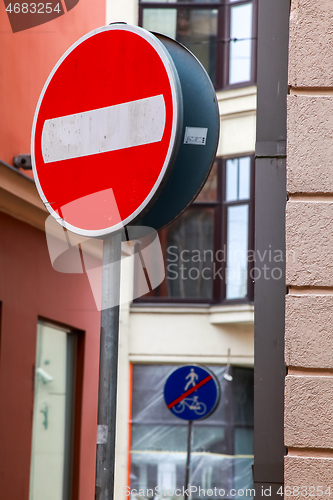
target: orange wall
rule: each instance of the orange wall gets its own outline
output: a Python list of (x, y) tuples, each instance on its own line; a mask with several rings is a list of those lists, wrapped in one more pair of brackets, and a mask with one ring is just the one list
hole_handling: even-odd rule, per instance
[[(52, 269), (46, 243), (45, 233), (0, 212), (0, 300), (1, 304), (0, 347), (0, 498), (28, 500), (32, 430), (34, 369), (35, 361), (37, 322), (39, 316), (82, 330), (84, 334), (82, 396), (81, 400), (82, 416), (79, 443), (77, 450), (79, 462), (78, 485), (79, 496), (75, 495), (72, 500), (91, 500), (94, 496), (95, 457), (97, 414), (99, 341), (100, 316), (96, 309), (86, 275), (61, 274)], [(35, 108), (42, 88), (50, 72), (63, 53), (80, 37), (90, 31), (105, 24), (105, 0), (80, 0), (79, 4), (66, 14), (46, 24), (24, 31), (13, 34), (5, 9), (4, 2), (0, 1), (0, 159), (12, 165), (14, 155), (30, 154), (30, 137)]]
[(78, 429), (81, 435), (76, 450), (79, 466), (73, 477), (79, 476), (78, 484), (79, 496), (73, 496), (73, 500), (90, 500), (94, 498), (97, 415), (100, 314), (96, 309), (86, 274), (65, 274), (54, 271), (51, 265), (46, 243), (45, 234), (41, 231), (0, 212), (0, 291), (1, 313), (0, 338), (0, 499), (28, 500), (31, 450), (37, 326), (38, 317), (73, 327), (82, 331), (82, 341), (78, 354), (83, 366), (83, 378), (79, 382), (79, 386), (83, 387), (80, 406), (82, 414), (81, 425), (76, 420), (76, 437)]
[(30, 138), (33, 118), (39, 95), (46, 80), (53, 67), (65, 51), (79, 38), (90, 31), (105, 24), (105, 0), (81, 0), (74, 8), (64, 15), (43, 25), (13, 34), (10, 25), (5, 8), (4, 3), (0, 1), (0, 159), (12, 165), (13, 157), (22, 154), (30, 154)]

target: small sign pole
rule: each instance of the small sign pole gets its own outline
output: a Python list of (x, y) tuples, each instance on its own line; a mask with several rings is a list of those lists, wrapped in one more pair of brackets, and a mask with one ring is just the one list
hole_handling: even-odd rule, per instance
[(186, 465), (185, 484), (185, 489), (186, 493), (185, 494), (185, 498), (187, 498), (190, 496), (188, 492), (187, 491), (190, 485), (190, 463), (191, 455), (192, 435), (192, 429), (193, 421), (191, 420), (189, 421), (188, 422), (188, 431), (187, 452), (187, 461)]
[(95, 500), (113, 500), (114, 496), (115, 443), (116, 431), (117, 376), (118, 355), (119, 319), (120, 285), (121, 251), (121, 233), (110, 235), (104, 239), (103, 246), (102, 304), (101, 317), (100, 352), (99, 379), (97, 447), (96, 466)]
[(174, 370), (168, 377), (164, 386), (164, 398), (167, 408), (176, 416), (181, 419), (188, 421), (187, 457), (185, 479), (185, 489), (184, 500), (190, 497), (188, 490), (190, 483), (191, 450), (192, 444), (193, 421), (205, 419), (214, 412), (219, 402), (220, 396), (220, 385), (214, 374), (208, 368), (198, 365), (185, 365)]

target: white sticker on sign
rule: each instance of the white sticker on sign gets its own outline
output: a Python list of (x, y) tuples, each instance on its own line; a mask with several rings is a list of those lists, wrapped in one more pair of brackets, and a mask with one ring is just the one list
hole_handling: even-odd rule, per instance
[(199, 145), (205, 145), (206, 143), (206, 139), (208, 130), (207, 128), (193, 127), (186, 127), (185, 132), (184, 140), (184, 144)]

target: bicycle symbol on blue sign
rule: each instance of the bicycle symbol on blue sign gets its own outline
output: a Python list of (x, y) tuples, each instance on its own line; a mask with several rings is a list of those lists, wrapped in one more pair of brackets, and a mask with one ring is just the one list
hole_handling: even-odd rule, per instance
[(186, 398), (181, 401), (181, 402), (174, 406), (174, 412), (178, 414), (183, 412), (187, 406), (190, 410), (194, 410), (196, 414), (201, 416), (205, 414), (207, 409), (205, 404), (201, 402), (198, 401), (198, 396), (194, 396), (193, 398)]
[(164, 391), (164, 399), (169, 410), (176, 416), (185, 420), (198, 420), (208, 417), (216, 408), (219, 401), (220, 393), (220, 389), (219, 384), (214, 374), (207, 368), (197, 365), (188, 365), (177, 369), (169, 376), (165, 384)]

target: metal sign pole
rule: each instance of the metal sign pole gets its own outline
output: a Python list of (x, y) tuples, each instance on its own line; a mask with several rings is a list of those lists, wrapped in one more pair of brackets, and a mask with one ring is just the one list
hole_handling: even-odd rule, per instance
[(191, 497), (187, 492), (190, 481), (190, 464), (192, 440), (192, 431), (193, 421), (205, 419), (214, 412), (219, 402), (220, 396), (220, 388), (219, 383), (214, 374), (208, 368), (198, 365), (185, 365), (174, 370), (168, 377), (164, 386), (164, 398), (167, 408), (178, 418), (188, 421), (187, 461), (186, 465), (185, 488), (184, 499)]
[(189, 420), (191, 421), (188, 421), (188, 432), (187, 453), (186, 473), (185, 478), (185, 488), (186, 492), (185, 494), (185, 498), (187, 498), (190, 496), (187, 492), (189, 486), (190, 478), (190, 462), (191, 454), (192, 434), (192, 429), (193, 421)]
[(96, 467), (95, 500), (113, 500), (114, 496), (115, 439), (116, 433), (117, 374), (118, 356), (119, 316), (120, 282), (121, 252), (121, 233), (111, 235), (104, 239), (103, 246), (102, 304), (101, 317), (99, 380), (98, 415)]

